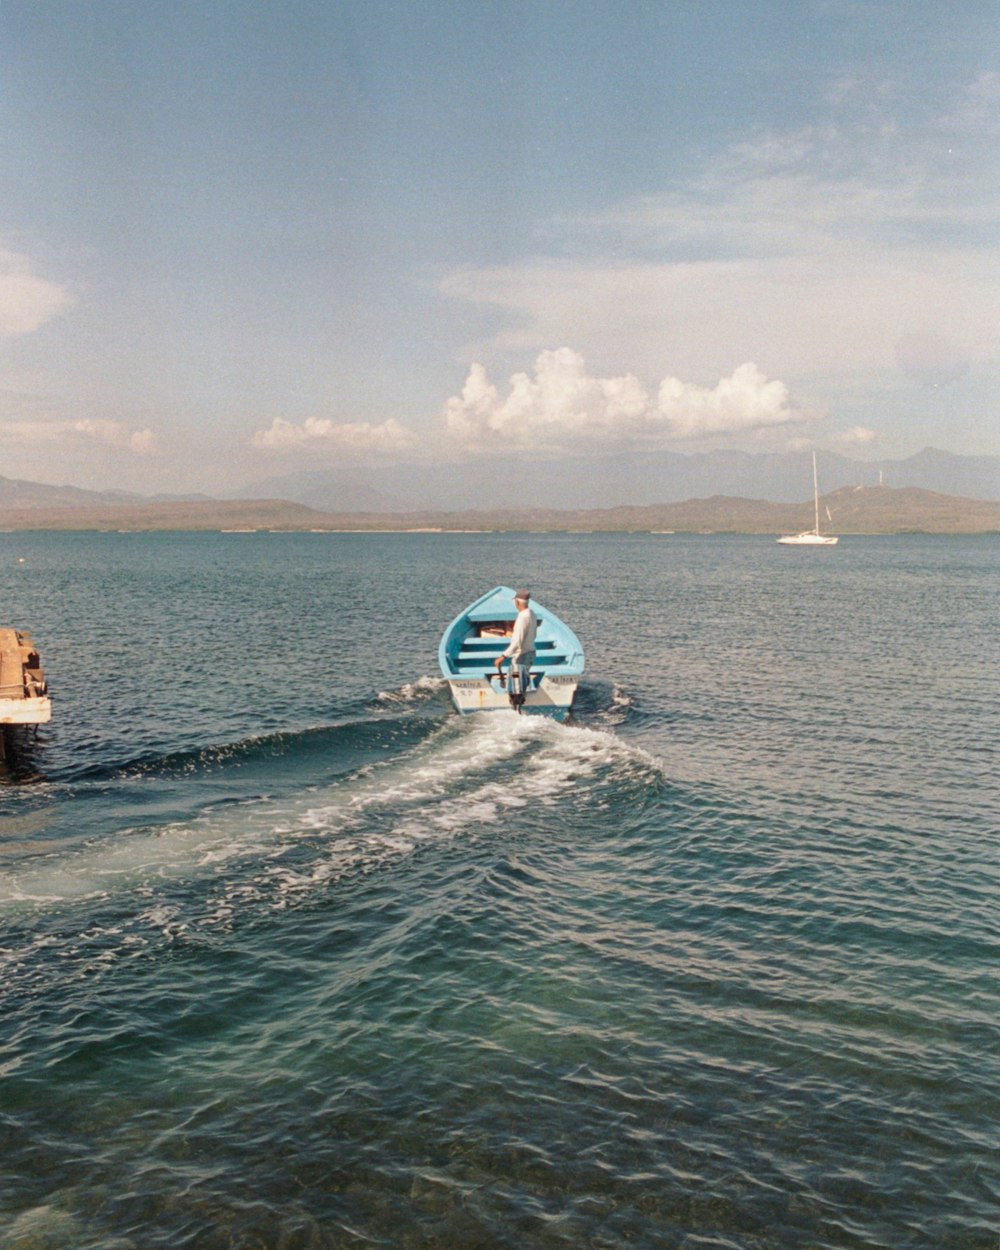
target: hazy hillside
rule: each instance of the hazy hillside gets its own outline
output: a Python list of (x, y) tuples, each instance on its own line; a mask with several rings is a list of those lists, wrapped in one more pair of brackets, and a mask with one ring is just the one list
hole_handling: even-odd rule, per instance
[(305, 530), (317, 527), (329, 528), (329, 516), (303, 506), (281, 500), (219, 501), (186, 500), (160, 502), (107, 504), (54, 508), (31, 507), (11, 508), (0, 507), (0, 530), (91, 530), (106, 531), (129, 530), (216, 530), (250, 528), (255, 529)]
[[(44, 509), (96, 507), (101, 508), (132, 506), (163, 502), (187, 502), (210, 499), (203, 494), (156, 495), (148, 496), (122, 491), (95, 491), (66, 484), (54, 485), (0, 476), (0, 509)], [(256, 498), (273, 497), (261, 491)]]
[(100, 506), (115, 506), (120, 503), (148, 502), (141, 497), (123, 492), (97, 492), (69, 485), (56, 486), (29, 481), (0, 477), (0, 509), (19, 508), (46, 508)]
[(356, 469), (350, 473), (334, 470), (311, 470), (269, 478), (232, 492), (233, 497), (243, 499), (266, 498), (283, 498), (323, 510), (346, 511), (385, 511), (400, 510), (400, 498), (373, 485), (374, 469)]
[[(720, 450), (704, 453), (651, 452), (559, 460), (540, 458), (522, 460), (500, 457), (454, 465), (396, 464), (374, 469), (316, 470), (268, 479), (237, 493), (242, 497), (283, 497), (328, 511), (382, 511), (504, 509), (516, 502), (519, 506), (588, 509), (673, 502), (724, 495), (789, 503), (807, 497), (812, 487), (811, 453), (756, 453)], [(928, 448), (907, 459), (866, 462), (829, 452), (820, 454), (820, 485), (824, 492), (846, 487), (879, 485), (881, 471), (886, 485), (896, 488), (914, 487), (971, 498), (1000, 501), (1000, 457), (960, 456)]]
[[(175, 530), (269, 529), (278, 530), (370, 530), (425, 529), (466, 530), (668, 530), (694, 532), (783, 533), (812, 527), (813, 503), (782, 504), (764, 500), (719, 495), (675, 503), (586, 510), (523, 508), (396, 512), (325, 512), (280, 500), (183, 501), (62, 508), (0, 508), (0, 529)], [(1000, 501), (978, 501), (913, 488), (857, 487), (830, 492), (821, 502), (833, 519), (824, 527), (837, 534), (894, 533), (913, 531), (940, 533), (1000, 532)]]
[[(734, 451), (691, 454), (660, 452), (559, 461), (494, 459), (451, 465), (387, 465), (380, 469), (315, 470), (271, 478), (233, 494), (233, 501), (280, 500), (335, 515), (461, 512), (471, 510), (507, 511), (510, 507), (588, 510), (675, 503), (721, 496), (792, 504), (809, 496), (812, 475), (810, 453), (756, 454)], [(897, 489), (913, 487), (942, 494), (1000, 502), (1000, 457), (969, 457), (927, 449), (905, 460), (868, 463), (825, 452), (820, 457), (820, 488), (828, 492), (843, 488), (878, 485), (881, 470), (887, 486)], [(146, 497), (122, 491), (99, 492), (68, 485), (52, 485), (0, 477), (0, 511), (79, 509), (116, 510), (165, 503), (202, 503), (209, 507), (213, 501), (204, 495)], [(131, 522), (109, 520), (101, 528), (130, 528)]]

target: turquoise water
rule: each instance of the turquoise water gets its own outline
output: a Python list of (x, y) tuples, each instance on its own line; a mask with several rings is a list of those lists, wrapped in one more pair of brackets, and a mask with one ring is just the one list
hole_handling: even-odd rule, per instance
[[(844, 538), (836, 550), (786, 550), (767, 538), (598, 535), (68, 535), (0, 534), (3, 622), (32, 630), (55, 697), (53, 724), (18, 741), (0, 791), (0, 1244), (7, 1250), (67, 1250), (570, 1247), (997, 1250), (997, 889), (1000, 542), (997, 538)], [(439, 633), (459, 608), (496, 583), (528, 584), (580, 634), (589, 662), (573, 722), (453, 715), (434, 667)]]

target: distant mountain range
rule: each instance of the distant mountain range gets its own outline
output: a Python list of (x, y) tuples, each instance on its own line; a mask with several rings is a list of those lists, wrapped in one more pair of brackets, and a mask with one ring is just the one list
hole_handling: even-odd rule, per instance
[[(327, 512), (284, 500), (194, 500), (89, 502), (85, 505), (0, 507), (0, 530), (177, 530), (380, 531), (407, 530), (476, 531), (657, 531), (777, 534), (804, 530), (813, 524), (813, 502), (783, 503), (715, 494), (708, 498), (650, 505), (632, 505), (606, 509), (507, 508), (500, 510), (427, 510), (404, 512)], [(967, 499), (912, 487), (860, 486), (842, 488), (824, 495), (822, 504), (830, 513), (829, 531), (840, 534), (923, 532), (936, 533), (1000, 533), (1000, 501)]]
[(32, 504), (13, 507), (4, 505), (0, 495), (0, 530), (95, 530), (99, 531), (234, 530), (307, 530), (313, 528), (331, 528), (329, 516), (303, 505), (281, 500), (217, 500), (206, 498), (182, 500), (157, 500), (103, 498), (96, 492), (87, 492), (92, 497), (83, 504), (47, 506)]
[(75, 508), (118, 506), (129, 507), (164, 502), (187, 502), (210, 499), (204, 494), (146, 496), (130, 492), (118, 491), (95, 491), (68, 485), (57, 486), (0, 476), (0, 509)]
[[(811, 453), (755, 453), (716, 451), (696, 454), (657, 452), (566, 460), (500, 458), (445, 465), (391, 464), (378, 469), (316, 470), (267, 479), (233, 493), (229, 501), (282, 501), (326, 513), (391, 514), (527, 508), (589, 510), (666, 504), (722, 496), (791, 504), (809, 497), (812, 482)], [(964, 456), (927, 448), (908, 459), (866, 463), (828, 452), (820, 456), (820, 480), (823, 491), (883, 484), (896, 489), (913, 488), (984, 501), (1000, 501), (1000, 457)], [(0, 477), (0, 511), (44, 509), (128, 509), (177, 504), (223, 505), (227, 502), (203, 495), (143, 496), (123, 491), (92, 491), (70, 485), (56, 486)]]
[[(449, 510), (519, 506), (588, 509), (676, 502), (719, 495), (795, 503), (811, 493), (811, 453), (746, 453), (732, 450), (693, 454), (654, 452), (562, 460), (498, 458), (447, 465), (400, 464), (365, 470), (319, 470), (266, 479), (235, 493), (239, 498), (279, 497), (326, 511), (393, 512), (430, 509)], [(820, 454), (821, 490), (883, 483), (895, 488), (913, 487), (969, 498), (1000, 501), (1000, 457), (959, 455), (928, 448), (906, 459), (867, 463), (829, 452)]]

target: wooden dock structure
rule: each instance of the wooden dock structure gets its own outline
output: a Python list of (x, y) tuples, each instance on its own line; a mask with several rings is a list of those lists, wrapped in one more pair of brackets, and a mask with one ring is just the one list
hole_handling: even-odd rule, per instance
[(26, 632), (3, 626), (0, 630), (0, 727), (15, 725), (36, 725), (49, 722), (51, 716), (51, 704), (37, 649), (30, 636)]

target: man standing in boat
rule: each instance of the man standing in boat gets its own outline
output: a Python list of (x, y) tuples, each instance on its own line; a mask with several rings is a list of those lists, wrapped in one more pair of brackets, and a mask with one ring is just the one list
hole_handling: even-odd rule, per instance
[(531, 666), (535, 659), (535, 642), (538, 620), (530, 605), (530, 594), (528, 590), (518, 589), (515, 593), (515, 605), (518, 611), (514, 624), (510, 643), (506, 649), (494, 662), (499, 673), (506, 659), (511, 659), (511, 674), (517, 671), (519, 678), (516, 691), (522, 695), (527, 691)]

